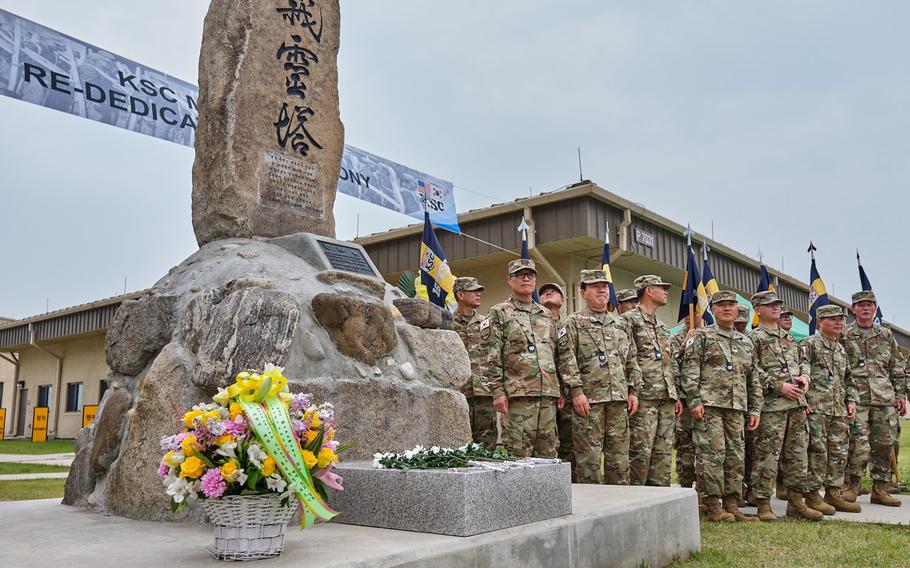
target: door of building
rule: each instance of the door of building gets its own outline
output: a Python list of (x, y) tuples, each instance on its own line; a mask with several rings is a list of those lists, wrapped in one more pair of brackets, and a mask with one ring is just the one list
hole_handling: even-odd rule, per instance
[(28, 388), (19, 388), (19, 397), (17, 406), (18, 412), (16, 427), (16, 436), (23, 436), (25, 431), (25, 427), (27, 414)]

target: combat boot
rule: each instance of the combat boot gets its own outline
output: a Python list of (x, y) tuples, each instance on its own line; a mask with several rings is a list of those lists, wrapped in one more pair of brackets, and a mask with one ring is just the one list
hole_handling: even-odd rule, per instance
[(861, 506), (854, 502), (852, 503), (844, 500), (841, 494), (841, 488), (835, 487), (827, 487), (824, 499), (825, 502), (834, 507), (837, 511), (853, 513), (857, 513), (861, 512)]
[(804, 519), (812, 521), (820, 521), (823, 517), (822, 513), (806, 506), (803, 500), (802, 494), (797, 491), (788, 488), (788, 505), (786, 511), (786, 516), (797, 519)]
[(887, 483), (887, 492), (890, 494), (901, 494), (901, 488), (899, 483), (892, 481)]
[(836, 511), (835, 507), (834, 507), (822, 500), (818, 490), (814, 490), (804, 494), (805, 502), (806, 506), (817, 511), (822, 513), (824, 515), (834, 515)]
[(870, 501), (871, 503), (894, 507), (900, 507), (902, 502), (898, 499), (893, 497), (887, 492), (887, 482), (875, 480), (873, 484)]
[(735, 520), (734, 516), (722, 509), (718, 497), (705, 496), (703, 500), (706, 508), (706, 520), (713, 522), (734, 522)]
[(756, 517), (744, 515), (738, 508), (738, 499), (734, 496), (725, 496), (723, 499), (723, 510), (733, 516), (734, 520), (738, 522), (751, 521), (758, 521)]
[(760, 521), (767, 522), (771, 522), (779, 520), (773, 512), (772, 512), (770, 504), (770, 499), (756, 499), (757, 503), (757, 517)]
[(842, 498), (848, 502), (855, 502), (860, 493), (861, 487), (861, 481), (860, 476), (850, 475), (848, 485), (842, 493)]
[(782, 485), (778, 484), (776, 488), (776, 498), (783, 501), (788, 501), (788, 492), (786, 488)]

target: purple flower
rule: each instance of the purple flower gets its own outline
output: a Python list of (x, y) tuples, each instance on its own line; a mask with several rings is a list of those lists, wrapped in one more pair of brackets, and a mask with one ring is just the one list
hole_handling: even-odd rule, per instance
[(211, 468), (201, 477), (201, 489), (207, 498), (214, 499), (218, 498), (223, 495), (227, 487), (223, 477), (219, 468)]
[(248, 433), (247, 422), (242, 416), (238, 416), (232, 421), (228, 421), (224, 422), (225, 428), (225, 433), (233, 435), (236, 437), (244, 436)]
[(290, 404), (290, 412), (300, 413), (304, 411), (311, 406), (312, 402), (311, 403), (310, 395), (301, 393), (297, 393), (293, 395), (293, 399)]
[(157, 475), (162, 479), (166, 477), (169, 473), (169, 467), (166, 462), (162, 460), (157, 471)]

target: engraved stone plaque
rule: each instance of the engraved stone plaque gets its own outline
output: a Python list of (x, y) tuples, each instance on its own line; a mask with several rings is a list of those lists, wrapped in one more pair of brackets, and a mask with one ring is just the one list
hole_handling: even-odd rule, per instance
[(319, 193), (317, 183), (317, 166), (274, 152), (264, 152), (262, 160), (261, 171), (259, 179), (259, 201), (260, 205), (291, 209), (304, 213), (318, 215), (322, 214), (322, 209), (319, 205)]
[(365, 257), (361, 248), (345, 245), (335, 242), (330, 242), (322, 240), (318, 240), (320, 246), (329, 262), (334, 269), (372, 276), (376, 275), (371, 265)]

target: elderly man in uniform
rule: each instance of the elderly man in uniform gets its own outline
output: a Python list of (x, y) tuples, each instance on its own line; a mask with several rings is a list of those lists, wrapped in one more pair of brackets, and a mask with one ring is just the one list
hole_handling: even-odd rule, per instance
[(622, 289), (616, 293), (618, 305), (618, 310), (620, 315), (637, 308), (638, 306), (638, 296), (636, 290), (632, 289)]
[(468, 353), (471, 364), (471, 377), (462, 389), (468, 403), (473, 441), (491, 449), (496, 447), (497, 440), (496, 415), (492, 405), (492, 394), (482, 383), (482, 365), (483, 353), (480, 334), (480, 326), (483, 318), (477, 314), (476, 310), (480, 305), (483, 288), (474, 277), (458, 277), (455, 282), (453, 289), (458, 308), (454, 319), (453, 328), (460, 336)]
[(793, 313), (789, 308), (783, 307), (778, 320), (778, 325), (780, 329), (784, 330), (789, 332), (791, 330), (793, 323), (792, 319)]
[(507, 282), (512, 291), (510, 299), (494, 306), (479, 327), (485, 355), (483, 375), (485, 384), (492, 394), (494, 410), (501, 413), (502, 445), (515, 456), (556, 458), (558, 444), (556, 420), (557, 404), (560, 400), (560, 387), (555, 364), (555, 345), (557, 324), (545, 308), (533, 301), (537, 274), (535, 263), (529, 259), (517, 259), (509, 262)]
[(539, 288), (538, 295), (540, 299), (540, 304), (547, 308), (553, 318), (557, 323), (562, 320), (561, 309), (564, 303), (565, 295), (562, 289), (558, 284), (550, 282), (544, 284)]
[[(736, 521), (755, 520), (742, 514), (738, 509), (743, 473), (743, 442), (744, 414), (748, 414), (747, 428), (754, 431), (759, 425), (763, 399), (757, 361), (752, 343), (747, 336), (736, 331), (733, 326), (737, 313), (737, 301), (734, 291), (720, 290), (713, 295), (712, 302), (715, 325), (699, 328), (686, 342), (681, 372), (681, 381), (686, 394), (689, 412), (692, 418), (697, 457), (697, 472), (709, 521)], [(719, 502), (723, 497), (723, 509)]]
[(747, 331), (749, 320), (749, 309), (745, 306), (741, 304), (738, 304), (737, 309), (737, 315), (736, 319), (734, 323), (734, 328), (741, 333), (746, 333)]
[(808, 365), (803, 362), (799, 346), (790, 333), (780, 329), (777, 324), (782, 303), (774, 291), (763, 291), (752, 295), (752, 303), (758, 313), (760, 325), (750, 335), (763, 378), (764, 394), (761, 425), (755, 435), (755, 452), (751, 482), (760, 521), (778, 520), (770, 508), (770, 498), (773, 493), (778, 467), (783, 468), (783, 480), (788, 492), (787, 517), (817, 521), (823, 518), (824, 504), (810, 499), (805, 503), (808, 463), (808, 438), (805, 395), (809, 388), (810, 381)]
[(849, 421), (855, 418), (857, 395), (847, 363), (846, 351), (837, 339), (844, 329), (845, 321), (843, 309), (834, 305), (826, 305), (818, 308), (816, 314), (818, 333), (807, 338), (801, 345), (804, 360), (809, 366), (812, 386), (806, 396), (809, 409), (808, 488), (813, 502), (820, 499), (819, 491), (824, 487), (826, 491), (824, 501), (830, 508), (825, 514), (834, 514), (835, 510), (858, 513), (862, 510), (858, 504), (845, 501), (841, 496), (849, 446)]
[(876, 298), (872, 290), (853, 293), (851, 308), (856, 320), (848, 326), (840, 340), (846, 350), (850, 372), (858, 397), (855, 417), (851, 431), (851, 448), (848, 468), (850, 484), (843, 498), (854, 502), (860, 490), (862, 476), (870, 464), (873, 483), (871, 502), (888, 506), (901, 506), (901, 501), (888, 494), (887, 489), (891, 474), (891, 459), (898, 412), (903, 417), (907, 408), (906, 380), (902, 357), (890, 330), (874, 322), (877, 306)]
[(664, 282), (657, 275), (644, 275), (635, 279), (634, 284), (639, 300), (638, 309), (627, 312), (622, 315), (629, 327), (638, 364), (642, 374), (642, 387), (638, 392), (639, 410), (630, 420), (630, 456), (631, 484), (636, 485), (669, 486), (672, 461), (672, 453), (677, 416), (682, 412), (682, 405), (677, 396), (676, 387), (679, 365), (672, 352), (668, 327), (656, 316), (656, 311), (667, 304), (669, 284)]
[[(572, 438), (575, 457), (575, 480), (580, 483), (629, 484), (629, 431), (628, 416), (635, 414), (638, 404), (636, 393), (640, 385), (641, 375), (625, 322), (608, 311), (610, 298), (609, 281), (603, 270), (582, 270), (580, 276), (581, 295), (585, 303), (585, 307), (568, 317), (558, 333), (557, 354), (559, 373), (569, 394), (572, 413)], [(601, 473), (601, 456), (604, 460), (604, 474)]]

